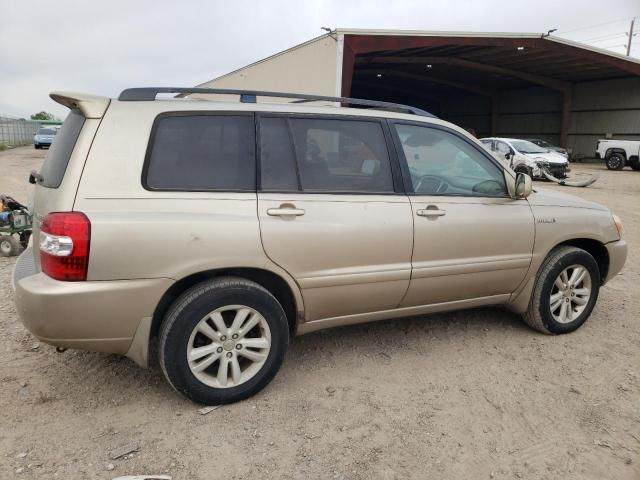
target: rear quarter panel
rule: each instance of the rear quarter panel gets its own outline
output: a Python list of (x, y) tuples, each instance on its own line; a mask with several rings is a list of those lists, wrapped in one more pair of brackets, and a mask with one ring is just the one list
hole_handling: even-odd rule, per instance
[[(121, 102), (113, 101), (94, 140), (79, 186), (75, 209), (84, 212), (91, 221), (92, 233), (88, 280), (108, 280), (154, 278), (162, 277), (177, 280), (201, 271), (230, 267), (252, 267), (270, 270), (284, 277), (285, 273), (269, 261), (262, 248), (257, 213), (257, 198), (255, 193), (199, 192), (163, 192), (146, 190), (141, 182), (143, 165), (153, 121), (158, 114), (169, 110), (166, 102)], [(198, 105), (193, 102), (189, 109), (199, 108), (211, 110), (211, 104)], [(178, 103), (175, 110), (183, 110)]]

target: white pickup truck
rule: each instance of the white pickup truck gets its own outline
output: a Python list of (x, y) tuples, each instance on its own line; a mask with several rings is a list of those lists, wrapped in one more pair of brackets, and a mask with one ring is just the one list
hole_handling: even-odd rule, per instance
[(627, 164), (634, 170), (640, 170), (640, 141), (622, 140), (611, 140), (603, 139), (597, 141), (596, 148), (596, 157), (605, 160), (606, 167), (611, 170), (622, 170)]

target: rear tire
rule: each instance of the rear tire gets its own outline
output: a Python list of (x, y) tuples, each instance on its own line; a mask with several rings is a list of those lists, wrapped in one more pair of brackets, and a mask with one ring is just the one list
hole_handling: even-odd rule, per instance
[(578, 248), (569, 246), (560, 246), (553, 250), (548, 256), (542, 265), (538, 274), (527, 312), (523, 316), (524, 321), (534, 329), (547, 334), (560, 334), (573, 332), (581, 326), (589, 317), (597, 300), (600, 284), (600, 274), (597, 262), (587, 251)]
[(605, 163), (606, 163), (606, 167), (610, 170), (621, 170), (625, 167), (626, 160), (624, 155), (620, 153), (614, 152), (607, 156)]
[(189, 289), (177, 299), (167, 313), (161, 327), (159, 345), (159, 362), (166, 379), (175, 390), (195, 402), (207, 405), (225, 404), (245, 399), (259, 392), (273, 379), (282, 364), (289, 343), (289, 327), (283, 308), (271, 293), (256, 283), (238, 277), (222, 277), (200, 283)]
[(0, 254), (5, 257), (16, 256), (20, 253), (20, 242), (16, 238), (11, 235), (2, 235), (0, 238)]
[(640, 160), (638, 157), (634, 157), (629, 160), (629, 163), (632, 169), (636, 171), (640, 171)]

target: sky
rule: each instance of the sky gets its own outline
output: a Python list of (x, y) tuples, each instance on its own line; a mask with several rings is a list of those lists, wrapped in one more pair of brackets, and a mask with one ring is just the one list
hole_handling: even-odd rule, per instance
[[(0, 0), (0, 114), (27, 118), (30, 114), (43, 110), (64, 118), (68, 110), (49, 99), (48, 92), (55, 90), (75, 91), (116, 97), (122, 89), (134, 86), (193, 86), (322, 34), (321, 27), (513, 32), (544, 32), (557, 27), (554, 34), (623, 53), (631, 18), (640, 15), (640, 0), (446, 0), (323, 0), (253, 0), (202, 1), (128, 0), (85, 1), (59, 0)], [(634, 38), (633, 56), (640, 57), (640, 34)], [(635, 30), (640, 32), (640, 17)]]

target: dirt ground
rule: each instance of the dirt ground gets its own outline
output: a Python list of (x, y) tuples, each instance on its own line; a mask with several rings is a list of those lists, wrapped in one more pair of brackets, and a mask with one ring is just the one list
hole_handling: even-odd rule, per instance
[[(308, 478), (382, 479), (427, 478), (450, 479), (640, 479), (640, 255), (640, 171), (608, 171), (600, 164), (574, 165), (574, 172), (600, 172), (600, 181), (586, 189), (551, 186), (606, 205), (622, 217), (631, 254), (622, 273), (603, 289), (592, 317), (578, 332), (563, 336), (544, 336), (529, 329), (514, 315), (498, 309), (483, 309), (336, 329), (294, 339), (282, 370), (270, 386), (252, 399), (201, 415), (197, 406), (175, 395), (157, 371), (144, 371), (127, 359), (95, 353), (71, 351), (61, 354), (32, 337), (17, 319), (9, 278), (15, 258), (0, 258), (0, 478), (112, 479), (117, 476), (166, 473), (175, 479)], [(27, 183), (28, 172), (41, 164), (44, 152), (23, 148), (0, 153), (0, 191), (26, 201), (32, 187)], [(138, 451), (118, 460), (109, 459), (111, 450), (131, 445)]]

